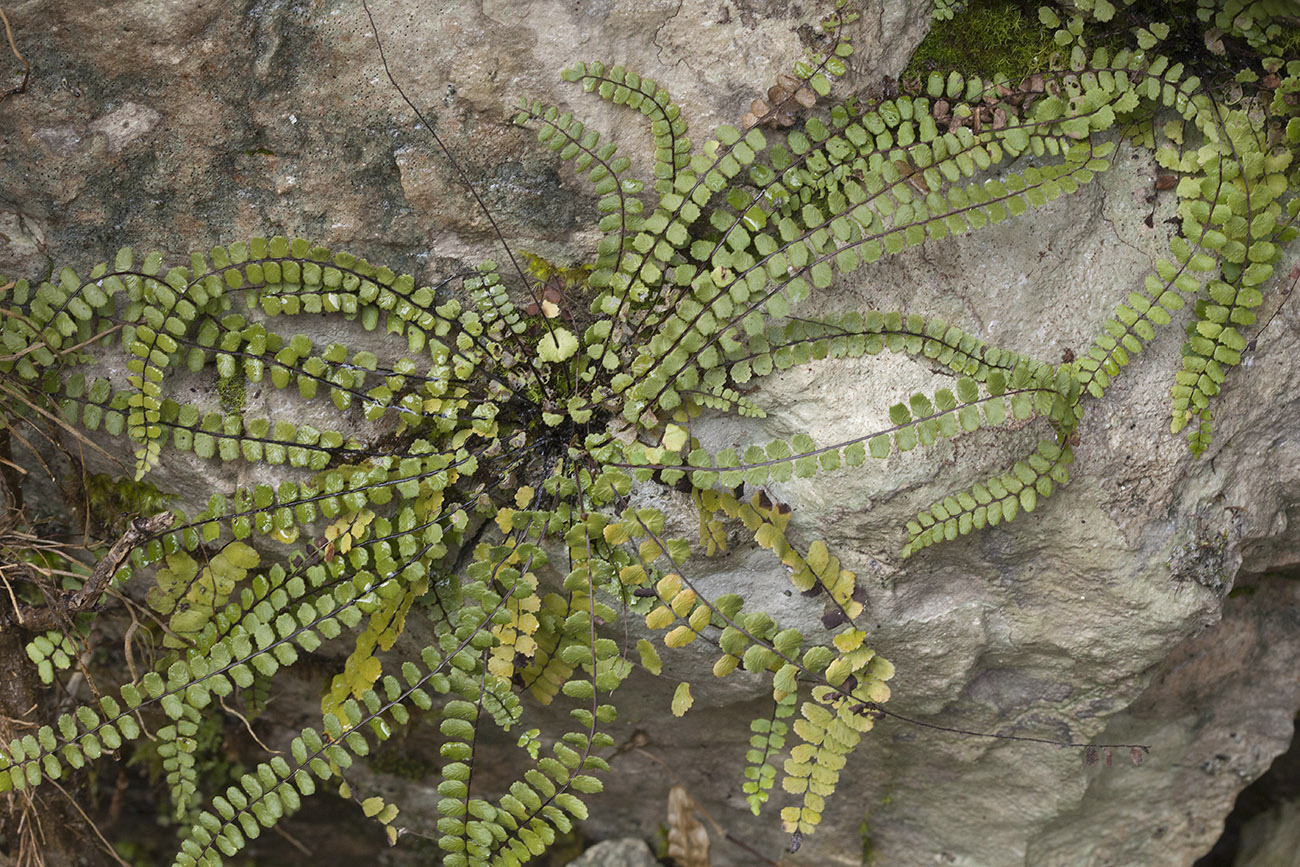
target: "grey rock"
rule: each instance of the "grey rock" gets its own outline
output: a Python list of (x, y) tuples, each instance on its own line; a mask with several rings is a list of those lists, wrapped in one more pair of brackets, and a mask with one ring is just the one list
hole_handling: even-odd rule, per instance
[(150, 107), (128, 102), (88, 124), (90, 131), (103, 136), (107, 142), (108, 155), (116, 155), (133, 142), (148, 134), (158, 125), (162, 115)]
[(602, 841), (591, 847), (575, 860), (569, 862), (569, 867), (656, 867), (659, 863), (645, 842), (636, 837)]

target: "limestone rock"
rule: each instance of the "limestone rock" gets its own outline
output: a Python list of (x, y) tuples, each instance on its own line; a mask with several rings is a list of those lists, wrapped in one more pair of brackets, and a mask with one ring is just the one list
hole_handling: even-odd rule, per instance
[(579, 857), (569, 863), (569, 867), (655, 867), (658, 863), (646, 843), (637, 838), (623, 838), (615, 840), (608, 840), (598, 843), (587, 850)]

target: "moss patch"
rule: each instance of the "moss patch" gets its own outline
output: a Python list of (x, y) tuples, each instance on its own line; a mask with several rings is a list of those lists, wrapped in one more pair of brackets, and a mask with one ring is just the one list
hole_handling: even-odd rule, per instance
[(1039, 23), (1036, 11), (1037, 3), (1024, 4), (1005, 0), (973, 0), (960, 9), (949, 3), (955, 14), (951, 19), (934, 21), (930, 32), (917, 49), (903, 75), (903, 81), (913, 76), (923, 77), (932, 71), (957, 70), (990, 78), (1000, 73), (1015, 81), (1033, 72), (1047, 70), (1052, 54), (1060, 50), (1053, 40), (1052, 31)]
[(226, 414), (242, 416), (246, 398), (246, 379), (242, 376), (220, 378), (216, 386), (222, 411)]
[(94, 519), (115, 533), (125, 532), (127, 521), (135, 517), (153, 515), (164, 510), (173, 497), (162, 492), (150, 482), (115, 478), (107, 474), (86, 475), (84, 480), (85, 492), (90, 511)]

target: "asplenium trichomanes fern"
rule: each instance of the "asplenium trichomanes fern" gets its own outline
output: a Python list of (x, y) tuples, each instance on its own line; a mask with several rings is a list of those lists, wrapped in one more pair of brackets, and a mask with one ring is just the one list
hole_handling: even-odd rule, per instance
[[(521, 864), (587, 814), (581, 795), (598, 790), (620, 685), (636, 663), (658, 673), (660, 651), (648, 640), (627, 648), (601, 626), (636, 615), (670, 648), (708, 643), (719, 678), (740, 667), (770, 678), (774, 709), (756, 720), (746, 791), (755, 813), (768, 801), (780, 767), (784, 825), (796, 843), (815, 829), (847, 756), (882, 713), (893, 667), (869, 648), (858, 581), (821, 541), (797, 547), (785, 535), (790, 511), (763, 491), (766, 483), (841, 471), (948, 437), (1037, 415), (1054, 431), (1029, 456), (924, 510), (906, 528), (905, 554), (1016, 517), (1064, 484), (1080, 417), (1150, 338), (1195, 298), (1172, 414), (1175, 429), (1192, 424), (1194, 450), (1209, 442), (1209, 401), (1239, 357), (1282, 245), (1295, 238), (1298, 63), (1269, 59), (1237, 76), (1247, 95), (1231, 105), (1159, 51), (1168, 26), (1134, 22), (1130, 48), (1090, 48), (1089, 32), (1118, 13), (1106, 0), (1078, 3), (1041, 13), (1062, 48), (1059, 67), (1016, 81), (934, 73), (908, 96), (849, 100), (783, 134), (759, 117), (747, 131), (724, 125), (697, 148), (664, 88), (616, 65), (578, 63), (563, 77), (647, 117), (656, 145), (652, 180), (628, 178), (629, 163), (565, 110), (523, 101), (517, 117), (596, 188), (602, 235), (584, 285), (586, 307), (560, 311), (523, 269), (486, 264), (427, 286), (352, 256), (277, 237), (221, 246), (174, 267), (127, 249), (81, 276), (65, 267), (54, 282), (13, 285), (1, 334), (10, 424), (57, 414), (68, 424), (133, 443), (137, 478), (174, 452), (260, 467), (266, 482), (231, 489), (136, 547), (121, 580), (153, 568), (149, 601), (165, 624), (168, 652), (146, 676), (1, 747), (0, 786), (25, 789), (62, 776), (154, 727), (177, 815), (190, 823), (175, 863), (220, 863), (327, 782), (350, 794), (348, 766), (420, 713), (436, 721), (443, 739), (438, 829), (446, 865)], [(1153, 146), (1179, 180), (1181, 236), (1078, 360), (1057, 365), (989, 345), (920, 311), (868, 311), (830, 317), (799, 306), (845, 274), (910, 247), (1011, 219), (1077, 189), (1103, 170), (1119, 134)], [(830, 357), (873, 355), (889, 349), (949, 370), (952, 386), (906, 397), (890, 409), (891, 426), (844, 442), (817, 443), (808, 435), (709, 453), (692, 434), (701, 413), (762, 414), (741, 387), (773, 371)], [(322, 701), (321, 723), (218, 794), (201, 792), (192, 749), (203, 709), (234, 691), (264, 692), (284, 668), (331, 640), (348, 641), (349, 656)], [(729, 522), (781, 559), (798, 591), (825, 599), (824, 634), (805, 636), (735, 595), (708, 597), (692, 582), (689, 560), (725, 549)], [(524, 773), (493, 801), (470, 785), (478, 741), (488, 726), (519, 727), (531, 702), (568, 704), (574, 727), (546, 746), (521, 738)], [(290, 407), (331, 403), (342, 415), (334, 427), (304, 422), (299, 410), (261, 419), (186, 400), (168, 384), (186, 371), (236, 385), (270, 382)], [(855, 17), (842, 1), (823, 23), (829, 41), (797, 69), (770, 119), (827, 92), (851, 51), (843, 28)], [(636, 504), (637, 486), (684, 485), (699, 512), (699, 539), (670, 538), (663, 511)], [(362, 346), (322, 341), (295, 329), (296, 314), (332, 314), (388, 336)], [(413, 655), (389, 653), (411, 616), (431, 619), (436, 640)], [(362, 809), (396, 833), (398, 806), (359, 792)], [(1268, 48), (1270, 35), (1236, 15), (1233, 25)], [(672, 710), (690, 707), (690, 684), (681, 685)]]

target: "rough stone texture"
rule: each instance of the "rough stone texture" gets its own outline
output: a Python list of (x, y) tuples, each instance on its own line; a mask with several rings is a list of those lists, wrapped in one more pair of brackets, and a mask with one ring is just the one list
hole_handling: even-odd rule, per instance
[[(1300, 582), (1293, 577), (1263, 577), (1239, 573), (1235, 595), (1224, 603), (1222, 621), (1172, 648), (1141, 697), (1110, 718), (1099, 739), (1151, 743), (1152, 755), (1141, 768), (1087, 769), (1078, 805), (1049, 823), (1029, 843), (1026, 864), (1076, 865), (1079, 838), (1090, 835), (1098, 851), (1096, 863), (1185, 865), (1210, 848), (1223, 829), (1226, 811), (1243, 787), (1267, 771), (1274, 757), (1285, 751), (1294, 734), (1295, 708), (1300, 705), (1300, 683), (1294, 675), (1300, 663)], [(1170, 792), (1181, 793), (1176, 809), (1153, 811), (1142, 823), (1134, 822), (1133, 805), (1165, 802)]]
[[(878, 725), (850, 762), (822, 827), (787, 865), (858, 865), (866, 851), (887, 865), (1186, 865), (1212, 844), (1237, 792), (1285, 748), (1297, 708), (1297, 583), (1263, 575), (1300, 566), (1297, 410), (1300, 313), (1284, 308), (1218, 403), (1212, 454), (1196, 462), (1168, 431), (1167, 402), (1181, 334), (1168, 328), (1085, 418), (1069, 485), (1027, 517), (901, 562), (902, 521), (933, 498), (999, 471), (1034, 445), (1044, 428), (984, 432), (864, 468), (772, 489), (795, 508), (795, 536), (825, 539), (866, 584), (873, 646), (899, 666), (889, 710), (930, 725), (1057, 740), (1149, 743), (1154, 750), (1142, 767), (1083, 768), (1081, 750), (959, 736), (890, 720)], [(501, 251), (446, 160), (383, 77), (364, 14), (353, 2), (218, 4), (201, 10), (179, 0), (46, 4), (31, 0), (5, 7), (35, 72), (28, 94), (0, 103), (0, 272), (41, 276), (51, 265), (88, 267), (124, 244), (181, 254), (257, 234), (301, 235), (429, 279)], [(802, 51), (798, 28), (820, 15), (822, 5), (794, 0), (581, 0), (480, 0), (376, 9), (394, 73), (468, 171), (512, 245), (564, 263), (584, 260), (594, 247), (592, 196), (523, 132), (503, 125), (503, 105), (520, 95), (561, 102), (613, 137), (644, 175), (648, 135), (635, 118), (558, 83), (557, 70), (580, 58), (622, 61), (670, 88), (700, 141), (718, 122), (735, 120)], [(804, 310), (900, 307), (942, 317), (987, 340), (1053, 360), (1084, 347), (1107, 313), (1134, 288), (1168, 239), (1171, 193), (1148, 204), (1154, 166), (1148, 154), (1121, 147), (1112, 173), (1023, 221), (909, 252), (841, 284)], [(584, 830), (594, 837), (655, 836), (671, 781), (663, 761), (731, 835), (776, 859), (785, 843), (773, 817), (751, 818), (739, 788), (749, 720), (764, 711), (761, 683), (741, 675), (696, 691), (696, 707), (680, 722), (665, 710), (677, 681), (707, 677), (711, 656), (667, 653), (661, 679), (638, 673), (620, 695), (619, 741), (643, 731), (647, 750), (622, 752)], [(924, 366), (896, 358), (832, 361), (770, 377), (754, 396), (771, 414), (761, 421), (711, 420), (698, 431), (710, 446), (745, 444), (808, 429), (822, 443), (858, 436), (883, 424), (890, 404), (939, 382)], [(793, 595), (769, 557), (744, 547), (697, 571), (704, 588), (742, 592), (757, 606), (814, 632), (820, 609)], [(897, 72), (923, 31), (927, 2), (872, 3), (858, 27), (854, 86)], [(194, 465), (176, 458), (158, 472), (158, 484), (201, 496), (245, 478), (195, 475)], [(387, 778), (411, 823), (426, 822), (436, 795), (426, 780)], [(637, 496), (664, 506), (684, 536), (692, 532), (686, 506), (674, 492), (644, 488)], [(287, 729), (307, 722), (318, 684), (305, 683), (299, 707), (286, 695), (278, 712)], [(714, 840), (716, 867), (755, 863), (745, 848)], [(417, 726), (400, 745), (415, 755), (433, 741)], [(518, 768), (484, 764), (479, 781), (503, 780)], [(1243, 572), (1257, 592), (1223, 601)]]
[(586, 851), (578, 858), (568, 863), (570, 867), (655, 867), (659, 863), (644, 841), (634, 838), (625, 838), (616, 840), (608, 840), (597, 844)]

